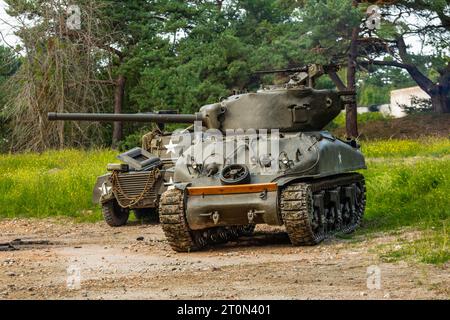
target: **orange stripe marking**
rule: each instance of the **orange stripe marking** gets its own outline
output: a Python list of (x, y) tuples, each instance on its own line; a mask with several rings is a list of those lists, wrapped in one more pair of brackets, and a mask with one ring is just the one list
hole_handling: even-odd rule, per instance
[(192, 196), (213, 195), (229, 194), (252, 193), (257, 193), (265, 191), (269, 192), (278, 190), (278, 185), (275, 183), (267, 183), (263, 184), (255, 184), (241, 185), (221, 186), (199, 187), (191, 187), (187, 188), (188, 194)]
[(192, 196), (196, 196), (220, 194), (225, 194), (248, 193), (256, 193), (266, 191), (277, 191), (279, 186), (275, 183), (258, 183), (256, 184), (239, 184), (231, 186), (223, 186), (201, 187), (195, 187), (187, 188), (188, 192), (188, 195)]

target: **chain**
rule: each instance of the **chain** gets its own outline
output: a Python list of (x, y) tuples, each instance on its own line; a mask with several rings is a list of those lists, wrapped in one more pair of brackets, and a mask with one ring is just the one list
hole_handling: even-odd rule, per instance
[[(119, 171), (113, 171), (111, 176), (112, 188), (114, 194), (119, 205), (124, 208), (129, 208), (135, 205), (141, 201), (149, 190), (154, 187), (158, 178), (160, 173), (159, 169), (154, 169), (149, 175), (148, 179), (142, 192), (137, 196), (131, 197), (126, 194), (123, 190), (120, 184)], [(123, 204), (120, 199), (119, 194), (130, 203), (127, 205)]]

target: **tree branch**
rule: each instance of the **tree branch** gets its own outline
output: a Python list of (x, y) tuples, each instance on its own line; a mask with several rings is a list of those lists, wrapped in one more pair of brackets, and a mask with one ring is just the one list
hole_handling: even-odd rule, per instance
[(399, 36), (397, 40), (397, 45), (400, 57), (403, 63), (410, 66), (406, 69), (410, 75), (425, 92), (431, 93), (435, 86), (435, 84), (427, 77), (414, 65), (412, 63), (407, 51), (407, 47), (405, 42), (403, 36)]
[(330, 78), (336, 86), (337, 87), (339, 91), (346, 91), (347, 89), (347, 88), (336, 72), (332, 71), (329, 71), (328, 74)]
[(359, 61), (358, 64), (367, 67), (371, 65), (386, 66), (390, 66), (400, 68), (402, 68), (406, 70), (413, 68), (413, 66), (411, 65), (406, 64), (397, 62), (395, 61), (385, 61), (375, 60), (372, 60), (368, 61)]
[(421, 73), (417, 67), (413, 65), (398, 62), (394, 61), (387, 61), (372, 60), (368, 61), (361, 61), (357, 63), (364, 66), (376, 65), (381, 66), (388, 66), (400, 68), (407, 70), (410, 75), (414, 80), (423, 90), (429, 94), (431, 94), (435, 88), (436, 85), (429, 79)]

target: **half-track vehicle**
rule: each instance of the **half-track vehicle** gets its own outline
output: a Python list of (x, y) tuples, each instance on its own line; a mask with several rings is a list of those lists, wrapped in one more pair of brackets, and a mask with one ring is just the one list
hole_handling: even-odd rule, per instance
[[(107, 114), (89, 114), (49, 113), (48, 118), (52, 121), (91, 121), (108, 122), (112, 120), (119, 120), (133, 122), (142, 122), (142, 116), (147, 120), (148, 116), (157, 122), (157, 127), (142, 137), (142, 147), (137, 147), (121, 154), (117, 157), (122, 163), (107, 164), (107, 173), (97, 178), (93, 191), (92, 202), (101, 205), (104, 218), (108, 225), (115, 227), (124, 226), (127, 222), (131, 211), (133, 211), (136, 218), (159, 222), (158, 209), (160, 196), (167, 189), (167, 185), (171, 183), (174, 171), (173, 167), (176, 160), (176, 149), (168, 150), (166, 146), (171, 147), (175, 141), (171, 133), (165, 132), (163, 123), (189, 123), (196, 119), (189, 117), (178, 116), (174, 111), (162, 111), (155, 113), (128, 115), (114, 115), (114, 119), (109, 119)], [(167, 121), (166, 115), (176, 116)], [(182, 147), (177, 143), (178, 148)]]

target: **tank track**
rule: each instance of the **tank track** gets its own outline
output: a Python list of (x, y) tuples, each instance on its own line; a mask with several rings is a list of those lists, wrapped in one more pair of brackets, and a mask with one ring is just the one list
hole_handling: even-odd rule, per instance
[[(289, 237), (293, 245), (315, 245), (327, 238), (338, 232), (349, 233), (353, 232), (360, 223), (364, 213), (366, 201), (365, 196), (365, 188), (364, 177), (359, 174), (350, 174), (336, 178), (320, 180), (316, 182), (306, 183), (297, 183), (289, 185), (282, 191), (280, 204), (282, 217)], [(354, 189), (355, 192), (353, 201), (343, 192), (348, 190), (350, 194)]]
[(255, 227), (254, 225), (225, 227), (220, 227), (197, 231), (190, 230), (186, 220), (184, 206), (184, 194), (182, 190), (172, 189), (165, 192), (161, 197), (159, 211), (161, 226), (172, 249), (178, 252), (188, 252), (200, 250), (205, 247), (211, 245), (215, 245), (237, 239), (242, 236), (248, 236), (252, 234)]
[(184, 208), (184, 195), (182, 190), (172, 189), (163, 193), (160, 200), (159, 214), (161, 226), (172, 249), (178, 252), (185, 252), (194, 251), (200, 249), (195, 243), (192, 235), (190, 231), (185, 217)]

